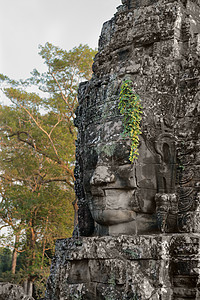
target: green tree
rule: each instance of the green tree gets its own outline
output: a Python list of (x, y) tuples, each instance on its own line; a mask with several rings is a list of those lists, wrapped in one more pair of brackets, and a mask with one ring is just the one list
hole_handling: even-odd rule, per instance
[[(0, 187), (2, 198), (0, 205), (0, 217), (2, 221), (2, 226), (11, 226), (15, 240), (11, 245), (13, 249), (12, 272), (15, 273), (17, 262), (17, 253), (22, 253), (25, 261), (22, 273), (22, 277), (30, 283), (41, 281), (49, 264), (48, 251), (52, 251), (55, 239), (70, 236), (73, 228), (73, 208), (72, 203), (75, 199), (74, 190), (74, 174), (75, 148), (76, 130), (73, 124), (74, 114), (77, 104), (77, 88), (80, 81), (91, 78), (92, 73), (91, 66), (95, 52), (86, 45), (81, 45), (69, 51), (65, 51), (48, 43), (44, 47), (40, 46), (40, 54), (47, 68), (46, 73), (39, 73), (37, 69), (32, 72), (31, 78), (18, 82), (10, 79), (4, 75), (0, 75), (3, 92), (10, 100), (12, 104), (8, 106), (0, 105), (0, 167), (1, 171), (0, 178)], [(38, 88), (41, 93), (30, 92), (31, 88)]]
[(11, 251), (8, 247), (2, 248), (4, 247), (0, 247), (0, 281), (1, 279), (2, 273), (6, 272), (11, 270), (11, 264), (12, 256)]

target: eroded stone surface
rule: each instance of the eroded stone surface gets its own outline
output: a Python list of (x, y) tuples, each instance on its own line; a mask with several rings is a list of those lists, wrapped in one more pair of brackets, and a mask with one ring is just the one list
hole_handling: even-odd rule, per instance
[[(199, 131), (200, 124), (199, 79), (200, 20), (199, 15), (200, 9), (198, 1), (184, 1), (156, 0), (130, 1), (126, 0), (112, 19), (104, 24), (99, 42), (99, 51), (95, 58), (93, 67), (94, 73), (92, 80), (81, 84), (79, 90), (79, 106), (77, 112), (76, 124), (79, 130), (77, 145), (77, 162), (75, 171), (76, 183), (76, 192), (79, 200), (79, 229), (81, 235), (99, 235), (138, 234), (155, 233), (160, 231), (169, 232), (199, 232), (199, 164), (200, 160)], [(140, 96), (143, 108), (142, 125), (142, 135), (140, 136), (139, 159), (131, 165), (128, 158), (130, 149), (130, 141), (122, 137), (122, 118), (118, 109), (119, 94), (121, 83), (126, 77), (132, 80), (134, 89)], [(159, 203), (156, 210), (156, 202)], [(156, 211), (158, 216), (156, 220)]]
[[(123, 0), (114, 17), (103, 25), (99, 43), (99, 50), (93, 65), (94, 74), (91, 80), (80, 85), (79, 90), (79, 106), (76, 113), (77, 117), (75, 122), (78, 129), (75, 176), (79, 211), (79, 224), (75, 231), (77, 238), (58, 241), (47, 287), (46, 300), (82, 299), (113, 300), (123, 299), (140, 300), (167, 300), (200, 299), (199, 283), (200, 241), (200, 94), (199, 86), (200, 26), (200, 0)], [(120, 87), (123, 79), (131, 79), (136, 93), (140, 96), (143, 108), (142, 125), (142, 133), (140, 137), (139, 158), (133, 165), (129, 163), (130, 140), (122, 137), (123, 128), (121, 116), (118, 109)]]
[(21, 286), (15, 285), (17, 284), (7, 283), (1, 282), (0, 285), (0, 300), (34, 300), (34, 298), (26, 295), (24, 292), (24, 290)]
[(160, 235), (146, 236), (94, 237), (58, 240), (56, 244), (56, 253), (52, 263), (51, 274), (48, 281), (47, 288), (46, 300), (75, 299), (111, 299), (115, 300), (128, 299), (148, 299), (161, 300), (182, 299), (198, 299), (199, 292), (198, 288), (199, 276), (199, 259), (200, 239), (198, 235), (190, 234), (186, 236), (183, 234), (165, 235), (161, 234)]

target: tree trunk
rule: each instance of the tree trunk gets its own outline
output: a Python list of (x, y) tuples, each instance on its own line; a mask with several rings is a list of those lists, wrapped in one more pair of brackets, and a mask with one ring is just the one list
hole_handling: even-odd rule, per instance
[(45, 228), (44, 235), (43, 247), (42, 254), (41, 269), (42, 270), (43, 269), (44, 259), (46, 247), (46, 236), (48, 225), (49, 218), (47, 215)]
[(17, 232), (15, 235), (15, 242), (13, 251), (12, 256), (12, 268), (11, 270), (12, 274), (15, 274), (16, 270), (17, 260), (17, 251), (19, 239), (19, 235)]
[(27, 279), (28, 280), (25, 280), (23, 284), (24, 292), (26, 295), (32, 297), (33, 291), (33, 282), (32, 281)]
[(32, 281), (28, 281), (28, 291), (27, 295), (31, 297), (32, 297), (33, 293), (33, 282)]
[(23, 288), (26, 295), (28, 291), (28, 280), (25, 280), (23, 283)]

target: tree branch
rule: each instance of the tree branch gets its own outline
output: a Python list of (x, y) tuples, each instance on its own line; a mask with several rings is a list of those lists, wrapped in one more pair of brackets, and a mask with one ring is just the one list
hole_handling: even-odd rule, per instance
[[(55, 154), (58, 160), (59, 162), (60, 160), (60, 159), (58, 155), (58, 153), (52, 139), (51, 138), (51, 137), (47, 131), (41, 126), (27, 108), (22, 105), (23, 104), (18, 103), (19, 106), (27, 112), (27, 113), (34, 122), (39, 129), (47, 136), (51, 144)], [(14, 101), (13, 102), (16, 104)]]

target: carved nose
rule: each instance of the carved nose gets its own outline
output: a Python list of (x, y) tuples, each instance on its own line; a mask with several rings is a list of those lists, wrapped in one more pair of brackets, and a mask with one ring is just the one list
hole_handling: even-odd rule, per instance
[(98, 166), (95, 171), (92, 177), (91, 176), (90, 184), (93, 185), (100, 185), (106, 183), (111, 183), (115, 182), (115, 178), (114, 174), (113, 174), (109, 171), (108, 167), (104, 166)]

